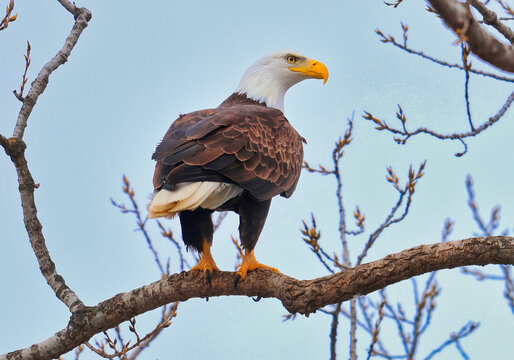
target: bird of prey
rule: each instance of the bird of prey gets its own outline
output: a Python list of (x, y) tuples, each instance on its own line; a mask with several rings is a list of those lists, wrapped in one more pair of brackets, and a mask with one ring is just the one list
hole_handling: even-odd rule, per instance
[(254, 62), (244, 74), (237, 89), (216, 108), (201, 110), (182, 115), (173, 123), (151, 157), (157, 162), (153, 179), (154, 193), (148, 208), (150, 218), (166, 217), (171, 218), (179, 214), (184, 244), (201, 253), (200, 262), (189, 271), (204, 271), (210, 284), (213, 271), (219, 271), (210, 251), (213, 239), (213, 225), (210, 215), (215, 211), (235, 211), (240, 217), (239, 231), (241, 243), (244, 249), (244, 257), (235, 279), (235, 288), (248, 272), (260, 268), (276, 269), (260, 263), (256, 260), (254, 249), (266, 219), (272, 198), (277, 195), (289, 198), (296, 189), (303, 163), (303, 139), (284, 116), (284, 95), (289, 88), (302, 80), (311, 78), (328, 80), (328, 69), (324, 64), (296, 52), (283, 50), (272, 53)]

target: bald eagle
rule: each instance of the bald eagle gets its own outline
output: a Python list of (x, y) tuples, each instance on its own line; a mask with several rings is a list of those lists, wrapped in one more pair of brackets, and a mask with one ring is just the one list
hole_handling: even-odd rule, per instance
[(258, 60), (245, 72), (236, 91), (216, 108), (197, 111), (182, 115), (173, 123), (152, 156), (156, 163), (153, 181), (155, 191), (149, 207), (149, 218), (168, 217), (179, 215), (184, 243), (201, 253), (201, 260), (189, 271), (204, 271), (210, 284), (213, 271), (219, 271), (210, 251), (213, 235), (213, 224), (210, 215), (215, 211), (233, 211), (240, 215), (239, 231), (241, 243), (245, 251), (243, 260), (235, 279), (235, 287), (246, 276), (247, 272), (260, 268), (276, 269), (260, 263), (255, 258), (254, 249), (265, 222), (272, 198), (277, 195), (289, 198), (296, 189), (303, 163), (303, 139), (284, 116), (284, 97), (288, 88), (305, 79), (312, 78), (328, 80), (328, 69), (324, 64), (293, 51), (277, 51)]

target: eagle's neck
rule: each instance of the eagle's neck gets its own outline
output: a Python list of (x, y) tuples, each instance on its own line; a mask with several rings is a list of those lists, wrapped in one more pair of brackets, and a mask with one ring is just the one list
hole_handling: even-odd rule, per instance
[(235, 92), (241, 95), (245, 95), (250, 99), (264, 103), (269, 107), (274, 107), (284, 112), (284, 100), (285, 94), (290, 87), (300, 81), (300, 79), (290, 78), (286, 78), (280, 75), (279, 71), (265, 67), (264, 65), (257, 63), (248, 69), (243, 76), (240, 83)]
[(265, 103), (268, 107), (272, 107), (284, 111), (284, 100), (285, 94), (287, 90), (282, 87), (278, 86), (274, 86), (270, 84), (264, 84), (257, 82), (251, 82), (246, 86), (242, 84), (236, 89), (236, 93), (241, 95), (245, 95), (250, 99), (260, 102)]

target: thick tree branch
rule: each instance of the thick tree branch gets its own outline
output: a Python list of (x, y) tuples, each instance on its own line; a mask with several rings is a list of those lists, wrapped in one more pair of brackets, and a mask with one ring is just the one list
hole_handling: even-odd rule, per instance
[[(86, 28), (91, 17), (91, 12), (87, 9), (77, 7), (68, 0), (58, 0), (62, 5), (75, 16), (75, 24), (63, 47), (43, 68), (32, 84), (26, 97), (22, 97), (22, 92), (17, 97), (23, 102), (12, 137), (8, 139), (0, 134), (0, 143), (15, 165), (18, 176), (19, 190), (21, 196), (24, 220), (31, 244), (39, 264), (40, 269), (47, 282), (61, 301), (67, 305), (71, 312), (84, 308), (84, 305), (77, 295), (67, 286), (63, 277), (57, 273), (55, 265), (50, 256), (42, 230), (42, 226), (38, 218), (33, 191), (39, 186), (34, 180), (29, 170), (25, 156), (26, 145), (22, 138), (30, 115), (39, 97), (45, 90), (52, 72), (67, 61), (82, 32)], [(30, 45), (28, 45), (25, 73), (30, 62)], [(24, 75), (22, 89), (26, 80)]]
[(514, 33), (509, 27), (502, 23), (495, 12), (487, 8), (485, 4), (478, 0), (471, 0), (472, 5), (483, 17), (485, 23), (492, 26), (506, 38), (510, 43), (514, 43)]
[(36, 184), (29, 170), (26, 158), (24, 152), (26, 148), (26, 144), (21, 140), (15, 137), (7, 139), (0, 135), (0, 144), (4, 147), (6, 152), (10, 157), (16, 168), (18, 179), (25, 225), (31, 245), (38, 261), (40, 269), (48, 284), (54, 291), (56, 295), (72, 312), (80, 308), (84, 308), (84, 305), (77, 295), (67, 286), (63, 277), (57, 273), (56, 267), (50, 256), (42, 230), (42, 226), (38, 218), (34, 195), (34, 191), (40, 184)]
[(233, 286), (234, 272), (216, 272), (212, 278), (212, 286), (208, 286), (203, 274), (196, 272), (183, 272), (131, 291), (119, 294), (93, 307), (87, 307), (78, 311), (73, 314), (67, 327), (43, 342), (24, 349), (0, 356), (0, 360), (15, 359), (50, 359), (71, 350), (99, 332), (104, 331), (145, 312), (175, 301), (185, 301), (191, 298), (236, 295), (278, 298), (289, 312), (308, 315), (327, 305), (349, 300), (358, 296), (364, 295), (400, 281), (425, 273), (447, 268), (453, 268), (467, 265), (514, 264), (514, 237), (502, 236), (468, 238), (464, 240), (418, 246), (367, 264), (363, 264), (336, 274), (311, 280), (299, 280), (263, 269), (250, 273), (236, 290)]
[(469, 6), (456, 0), (427, 0), (442, 18), (445, 24), (455, 32), (461, 40), (469, 44), (471, 51), (480, 58), (490, 64), (502, 70), (509, 72), (514, 73), (514, 47), (501, 42), (483, 28), (474, 18), (470, 10)]

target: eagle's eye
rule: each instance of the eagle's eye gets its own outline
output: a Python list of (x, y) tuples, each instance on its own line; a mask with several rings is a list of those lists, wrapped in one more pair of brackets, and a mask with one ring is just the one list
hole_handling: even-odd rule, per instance
[(293, 55), (287, 55), (286, 57), (286, 61), (291, 64), (292, 64), (296, 63), (299, 59), (299, 58)]

